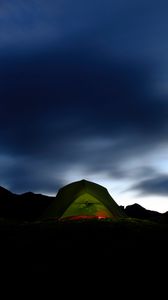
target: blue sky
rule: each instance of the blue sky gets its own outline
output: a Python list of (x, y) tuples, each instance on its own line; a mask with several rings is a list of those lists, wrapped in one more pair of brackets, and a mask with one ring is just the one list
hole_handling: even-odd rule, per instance
[(168, 142), (167, 138), (168, 126), (168, 6), (167, 1), (134, 1), (128, 0), (102, 1), (88, 0), (81, 2), (75, 0), (53, 1), (49, 0), (11, 1), (0, 1), (0, 103), (1, 107), (0, 130), (0, 184), (18, 193), (30, 190), (47, 194), (56, 194), (58, 188), (67, 183), (84, 178), (103, 184), (119, 204), (126, 205), (137, 202), (147, 208), (162, 211), (168, 211)]

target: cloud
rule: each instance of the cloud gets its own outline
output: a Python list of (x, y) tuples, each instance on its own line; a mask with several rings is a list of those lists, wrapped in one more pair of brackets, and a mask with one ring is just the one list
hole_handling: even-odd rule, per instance
[(140, 0), (135, 1), (131, 0), (126, 1), (122, 0), (117, 0), (113, 1), (107, 0), (103, 1), (88, 0), (81, 2), (74, 0), (56, 1), (50, 0), (46, 1), (32, 0), (27, 2), (18, 0), (11, 1), (1, 1), (0, 6), (0, 25), (1, 29), (0, 36), (1, 41), (0, 48), (2, 53), (10, 52), (11, 53), (19, 51), (20, 55), (24, 51), (26, 53), (33, 49), (39, 51), (47, 45), (53, 46), (55, 44), (59, 47), (67, 41), (73, 39), (77, 40), (81, 37), (88, 40), (89, 44), (93, 43), (95, 47), (101, 48), (103, 52), (107, 54), (114, 53), (118, 56), (129, 57), (146, 57), (151, 58), (167, 56), (167, 42), (166, 38), (167, 28), (167, 11), (168, 5), (165, 0), (158, 1), (150, 0), (148, 2)]
[[(36, 39), (38, 47), (37, 51), (31, 52), (28, 46), (22, 53), (10, 46), (12, 55), (6, 54), (1, 62), (0, 81), (1, 116), (0, 121), (0, 157), (6, 158), (1, 165), (0, 180), (7, 183), (14, 190), (21, 191), (31, 188), (35, 191), (42, 189), (53, 193), (56, 187), (63, 184), (68, 174), (82, 170), (78, 175), (100, 174), (111, 179), (123, 180), (127, 177), (131, 180), (150, 176), (151, 166), (147, 159), (151, 153), (159, 151), (162, 145), (167, 146), (168, 116), (168, 103), (163, 96), (157, 94), (153, 88), (153, 74), (158, 75), (153, 54), (159, 45), (166, 45), (151, 39), (149, 49), (146, 41), (151, 37), (157, 24), (153, 19), (157, 9), (155, 1), (148, 1), (148, 9), (153, 4), (153, 11), (150, 17), (145, 8), (147, 3), (138, 1), (138, 6), (132, 1), (127, 1), (127, 10), (125, 2), (126, 1), (107, 1), (103, 4), (99, 1), (95, 5), (95, 1), (86, 1), (81, 4), (77, 1), (63, 2), (47, 1), (30, 1), (27, 6), (19, 1), (12, 2), (11, 6), (4, 2), (0, 22), (7, 31), (10, 44), (15, 42), (19, 50), (23, 41), (32, 44)], [(164, 8), (160, 5), (158, 14), (159, 30), (163, 27), (159, 20)], [(40, 47), (39, 37), (46, 46)], [(57, 32), (61, 36), (61, 40), (56, 41)], [(48, 43), (47, 36), (51, 37), (52, 45)], [(6, 30), (2, 30), (1, 34), (6, 38)], [(166, 32), (162, 31), (162, 41)], [(153, 58), (149, 61), (149, 54)]]
[[(35, 57), (30, 63), (28, 59), (13, 62), (13, 65), (1, 69), (2, 87), (1, 94), (3, 115), (1, 121), (2, 126), (7, 122), (13, 122), (18, 132), (22, 133), (22, 129), (20, 123), (24, 124), (24, 131), (29, 130), (38, 134), (42, 127), (47, 131), (43, 134), (52, 134), (52, 128), (57, 131), (64, 131), (65, 127), (72, 129), (74, 137), (81, 133), (88, 135), (97, 132), (98, 135), (105, 134), (111, 134), (129, 132), (130, 135), (134, 135), (138, 132), (139, 135), (151, 135), (151, 138), (155, 139), (155, 133), (164, 135), (167, 124), (167, 103), (150, 95), (150, 71), (149, 67), (138, 64), (134, 65), (130, 62), (124, 63), (110, 62), (101, 58), (101, 53), (98, 57), (94, 58), (94, 53), (83, 52), (81, 48), (72, 51), (58, 52), (45, 54), (39, 58)], [(73, 127), (76, 127), (77, 131), (73, 131)]]
[(166, 174), (159, 174), (156, 176), (155, 177), (140, 181), (141, 182), (132, 186), (132, 190), (138, 191), (141, 194), (139, 195), (148, 196), (154, 195), (163, 196), (168, 196), (168, 175)]
[(59, 182), (64, 179), (65, 174), (75, 166), (85, 170), (85, 174), (97, 173), (104, 174), (112, 178), (124, 178), (128, 175), (129, 163), (138, 157), (142, 159), (152, 151), (159, 148), (161, 144), (167, 142), (168, 116), (168, 104), (158, 97), (154, 97), (150, 89), (150, 66), (135, 64), (128, 62), (110, 62), (96, 53), (77, 47), (76, 51), (70, 48), (67, 56), (67, 50), (61, 51), (56, 50), (38, 57), (34, 56), (30, 61), (26, 58), (16, 59), (1, 69), (1, 80), (3, 84), (0, 94), (2, 102), (1, 107), (0, 130), (1, 138), (0, 153), (11, 157), (18, 162), (18, 166), (14, 165), (3, 170), (6, 175), (6, 181), (16, 189), (21, 190), (28, 181), (32, 183), (32, 188), (39, 189), (40, 183), (46, 181), (46, 191), (53, 190), (50, 186), (52, 179)]

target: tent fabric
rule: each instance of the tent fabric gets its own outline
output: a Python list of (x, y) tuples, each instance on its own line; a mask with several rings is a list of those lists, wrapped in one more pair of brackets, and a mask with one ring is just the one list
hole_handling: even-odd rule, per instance
[(110, 195), (107, 190), (107, 189), (100, 185), (86, 180), (82, 180), (80, 181), (74, 182), (65, 186), (59, 190), (57, 195), (54, 201), (53, 202), (47, 209), (43, 215), (42, 218), (61, 218), (70, 205), (78, 198), (82, 195), (85, 194), (89, 194), (94, 197), (99, 201), (105, 206), (109, 212), (110, 210), (111, 217), (115, 219), (124, 217), (126, 216), (125, 214)]
[(65, 218), (69, 217), (78, 216), (84, 217), (93, 216), (100, 218), (98, 219), (104, 218), (108, 218), (112, 217), (112, 214), (108, 208), (104, 206), (104, 204), (95, 197), (88, 193), (84, 193), (79, 197), (75, 199), (65, 211), (61, 218)]

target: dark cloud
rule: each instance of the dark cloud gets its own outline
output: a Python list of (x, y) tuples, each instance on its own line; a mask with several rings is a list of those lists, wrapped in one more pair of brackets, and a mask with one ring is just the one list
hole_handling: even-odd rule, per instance
[[(76, 172), (76, 168), (82, 170), (84, 174), (105, 174), (111, 178), (120, 179), (129, 178), (141, 178), (150, 176), (151, 166), (144, 163), (143, 158), (155, 150), (160, 151), (161, 144), (167, 144), (168, 118), (168, 103), (165, 98), (154, 90), (154, 78), (157, 72), (158, 54), (163, 53), (165, 48), (166, 12), (167, 2), (161, 1), (158, 9), (156, 1), (138, 1), (135, 6), (135, 1), (113, 1), (97, 2), (95, 7), (95, 1), (86, 1), (82, 4), (73, 0), (63, 6), (61, 1), (47, 1), (31, 1), (29, 6), (17, 1), (7, 8), (4, 1), (3, 20), (3, 28), (8, 28), (8, 39), (12, 46), (14, 41), (17, 46), (0, 53), (1, 62), (0, 77), (0, 161), (1, 165), (0, 178), (2, 183), (6, 182), (13, 190), (20, 191), (28, 190), (54, 192), (56, 188), (63, 184), (67, 173)], [(142, 165), (139, 170), (134, 162), (137, 158), (142, 160)], [(36, 50), (30, 50), (30, 44), (34, 44), (37, 37)], [(21, 5), (16, 19), (16, 5)], [(2, 30), (4, 42), (7, 31)], [(51, 38), (52, 44), (48, 42), (47, 35)], [(39, 39), (43, 39), (43, 46), (39, 43)], [(157, 38), (162, 47), (158, 48)], [(58, 35), (61, 31), (61, 38), (57, 39)], [(22, 48), (22, 41), (26, 49)], [(158, 18), (156, 23), (155, 16)]]
[(145, 166), (141, 165), (141, 166), (133, 168), (130, 169), (130, 172), (128, 172), (127, 176), (132, 178), (133, 180), (133, 178), (137, 180), (139, 179), (140, 180), (145, 179), (145, 180), (150, 178), (153, 177), (157, 176), (158, 172), (157, 174), (157, 169), (151, 166)]
[(132, 187), (133, 190), (140, 192), (141, 195), (149, 196), (152, 195), (164, 196), (168, 196), (168, 175), (166, 174), (158, 174), (157, 176), (149, 179), (144, 180), (137, 184)]
[[(95, 58), (93, 52), (80, 49), (75, 50), (70, 48), (69, 51), (53, 51), (49, 54), (31, 58), (31, 62), (17, 59), (10, 65), (1, 69), (1, 97), (2, 101), (0, 126), (1, 140), (1, 153), (11, 156), (15, 159), (19, 156), (18, 167), (12, 165), (13, 171), (8, 168), (7, 180), (20, 190), (23, 183), (30, 180), (32, 187), (39, 186), (37, 179), (42, 182), (46, 180), (47, 191), (52, 180), (46, 170), (50, 169), (51, 174), (55, 172), (57, 179), (59, 173), (72, 168), (73, 164), (85, 169), (88, 173), (95, 172), (105, 172), (111, 176), (117, 178), (125, 177), (127, 172), (122, 166), (125, 161), (129, 161), (134, 157), (148, 153), (167, 139), (167, 123), (168, 104), (161, 99), (150, 95), (150, 66), (135, 64), (128, 62), (110, 62), (98, 55), (98, 50)], [(12, 178), (14, 172), (18, 180)], [(44, 171), (38, 175), (39, 169)], [(11, 182), (8, 177), (12, 177)]]
[[(147, 66), (133, 65), (130, 61), (124, 64), (111, 62), (102, 60), (100, 56), (95, 59), (91, 53), (83, 53), (79, 48), (75, 54), (68, 51), (63, 54), (58, 52), (47, 56), (43, 56), (37, 61), (32, 61), (31, 65), (25, 61), (21, 62), (15, 62), (14, 66), (7, 68), (5, 77), (5, 70), (1, 70), (2, 84), (1, 94), (2, 104), (2, 110), (1, 127), (5, 133), (5, 137), (9, 135), (12, 136), (11, 131), (15, 129), (20, 134), (32, 139), (34, 136), (29, 137), (29, 132), (34, 133), (35, 139), (41, 131), (46, 136), (59, 135), (63, 136), (63, 132), (70, 128), (73, 136), (84, 134), (114, 134), (126, 131), (133, 135), (137, 133), (145, 135), (150, 135), (154, 138), (154, 132), (160, 134), (166, 130), (167, 122), (167, 103), (150, 95), (150, 70)], [(14, 128), (6, 128), (7, 122), (13, 124)]]

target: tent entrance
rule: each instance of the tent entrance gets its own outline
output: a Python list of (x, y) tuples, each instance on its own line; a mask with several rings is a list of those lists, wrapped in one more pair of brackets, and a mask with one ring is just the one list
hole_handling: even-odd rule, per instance
[(84, 193), (76, 199), (73, 202), (66, 210), (62, 216), (62, 218), (70, 217), (75, 216), (94, 216), (100, 218), (105, 218), (112, 217), (112, 215), (110, 211), (105, 207), (103, 203), (102, 203), (96, 198), (88, 193)]

